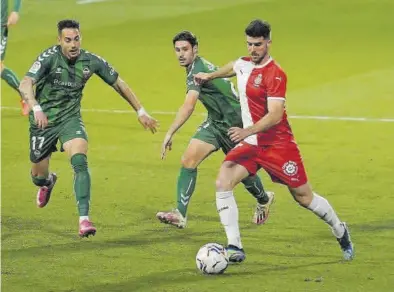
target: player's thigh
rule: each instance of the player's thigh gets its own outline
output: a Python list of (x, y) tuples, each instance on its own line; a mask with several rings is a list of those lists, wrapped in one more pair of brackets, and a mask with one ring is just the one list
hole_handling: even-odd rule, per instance
[(218, 176), (216, 180), (216, 191), (228, 191), (234, 189), (236, 185), (237, 185), (244, 179), (249, 176), (249, 172), (244, 166), (239, 164), (232, 161), (224, 161), (221, 166), (219, 172)]
[(196, 131), (183, 155), (182, 160), (183, 165), (187, 164), (189, 167), (194, 168), (198, 166), (201, 162), (213, 152), (217, 151), (220, 147), (214, 132), (210, 121), (205, 121)]
[[(5, 58), (7, 45), (8, 39), (8, 28), (6, 27), (2, 27), (1, 29), (0, 46), (1, 60), (2, 62)], [(2, 71), (3, 69), (3, 64), (1, 69)]]
[(257, 161), (259, 156), (260, 148), (256, 146), (249, 144), (245, 142), (241, 142), (228, 152), (225, 158), (225, 161), (232, 162), (243, 166), (248, 171), (249, 175), (255, 175), (259, 169), (259, 165)]
[(80, 117), (75, 117), (77, 118), (72, 118), (67, 121), (63, 123), (61, 132), (59, 136), (60, 141), (62, 146), (62, 150), (66, 151), (67, 155), (71, 158), (75, 154), (80, 153), (87, 154), (88, 148), (88, 138), (86, 130), (83, 122)]
[(48, 127), (44, 129), (41, 129), (34, 126), (31, 126), (29, 130), (30, 134), (29, 144), (30, 154), (30, 160), (33, 164), (37, 164), (51, 155), (51, 153), (57, 151), (56, 145), (57, 143), (60, 130), (57, 126), (52, 127)]
[(297, 144), (289, 142), (290, 143), (284, 143), (280, 145), (272, 145), (264, 148), (259, 156), (258, 161), (259, 165), (264, 168), (271, 177), (271, 179), (275, 182), (283, 184), (291, 188), (297, 188), (307, 183), (307, 177), (301, 155), (298, 148)]
[(182, 157), (182, 165), (187, 168), (195, 168), (207, 157), (213, 152), (216, 151), (216, 147), (213, 145), (209, 143), (202, 140), (196, 138), (192, 138), (189, 143)]

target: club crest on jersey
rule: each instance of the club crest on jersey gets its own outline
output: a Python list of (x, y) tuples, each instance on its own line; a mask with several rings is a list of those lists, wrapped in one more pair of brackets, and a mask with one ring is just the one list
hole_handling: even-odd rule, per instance
[(262, 74), (258, 74), (256, 78), (255, 78), (253, 83), (255, 87), (259, 87), (262, 81)]
[(288, 176), (292, 176), (296, 175), (298, 171), (298, 167), (296, 162), (292, 161), (287, 161), (282, 167), (283, 172)]
[(83, 75), (85, 79), (88, 79), (91, 75), (91, 73), (88, 67), (84, 67), (83, 70)]

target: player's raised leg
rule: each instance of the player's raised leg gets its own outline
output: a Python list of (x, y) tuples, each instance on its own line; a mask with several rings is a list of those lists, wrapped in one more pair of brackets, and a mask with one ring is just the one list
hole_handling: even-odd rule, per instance
[(90, 235), (95, 235), (96, 230), (89, 218), (91, 179), (88, 167), (87, 157), (88, 143), (86, 139), (82, 138), (74, 138), (64, 143), (63, 146), (70, 159), (71, 164), (74, 171), (74, 186), (73, 186), (78, 208), (79, 216), (79, 235), (82, 237), (87, 237)]
[(191, 139), (191, 140), (182, 158), (182, 165), (179, 174), (177, 184), (177, 208), (169, 212), (159, 212), (155, 215), (161, 222), (173, 225), (179, 228), (185, 228), (187, 220), (187, 210), (190, 200), (195, 189), (197, 174), (197, 168), (200, 163), (214, 151), (217, 149), (214, 145), (198, 139)]
[(345, 260), (352, 260), (354, 256), (354, 249), (346, 223), (341, 222), (333, 208), (327, 200), (316, 193), (313, 192), (308, 182), (307, 183), (295, 188), (288, 187), (295, 200), (302, 206), (310, 210), (314, 213), (331, 227), (332, 231), (338, 242), (343, 252), (343, 256)]
[(253, 195), (257, 199), (256, 209), (253, 217), (252, 222), (259, 225), (265, 223), (269, 216), (270, 208), (274, 201), (274, 192), (265, 191), (261, 180), (258, 175), (252, 175), (254, 176), (249, 176), (242, 181), (242, 182), (249, 193)]
[(246, 168), (240, 165), (230, 161), (224, 161), (221, 167), (216, 182), (216, 203), (221, 222), (225, 230), (228, 242), (227, 250), (228, 252), (230, 262), (242, 262), (246, 257), (243, 248), (240, 236), (238, 217), (239, 217), (238, 208), (235, 200), (233, 191), (234, 187), (244, 179), (249, 176), (249, 174)]
[(51, 194), (57, 180), (57, 177), (55, 173), (49, 173), (49, 165), (50, 155), (44, 159), (38, 162), (32, 164), (31, 173), (32, 180), (35, 185), (39, 187), (37, 194), (36, 200), (38, 208), (42, 208), (46, 206), (50, 200)]

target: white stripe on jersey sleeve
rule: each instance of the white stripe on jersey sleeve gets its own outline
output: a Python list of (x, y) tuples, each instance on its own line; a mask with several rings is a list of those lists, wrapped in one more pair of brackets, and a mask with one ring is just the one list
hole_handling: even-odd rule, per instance
[(233, 68), (233, 70), (236, 74), (240, 69), (240, 60), (242, 59), (237, 59), (234, 63)]
[(285, 100), (285, 98), (283, 97), (267, 97), (267, 99), (280, 100), (286, 101)]

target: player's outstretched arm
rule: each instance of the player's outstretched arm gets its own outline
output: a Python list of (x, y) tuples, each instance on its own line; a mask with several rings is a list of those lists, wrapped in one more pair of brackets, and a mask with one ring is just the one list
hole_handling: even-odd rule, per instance
[(186, 98), (183, 104), (179, 109), (175, 119), (167, 132), (167, 133), (163, 142), (161, 152), (161, 159), (164, 159), (167, 150), (171, 150), (172, 144), (172, 138), (175, 133), (182, 127), (185, 122), (189, 119), (193, 112), (199, 96), (199, 92), (195, 90), (189, 90), (186, 96)]
[(38, 127), (43, 129), (47, 126), (48, 122), (47, 118), (43, 111), (41, 107), (35, 98), (34, 94), (34, 90), (33, 87), (35, 83), (35, 79), (28, 76), (25, 76), (21, 82), (20, 83), (19, 90), (21, 95), (23, 99), (29, 106), (33, 111), (35, 120)]
[(227, 78), (232, 77), (236, 75), (235, 71), (233, 69), (235, 61), (233, 61), (220, 68), (216, 71), (208, 73), (201, 72), (194, 75), (194, 80), (197, 84), (201, 84), (213, 79), (220, 78)]
[(154, 133), (157, 131), (157, 125), (158, 127), (157, 121), (148, 114), (142, 106), (135, 94), (127, 84), (127, 83), (123, 81), (119, 76), (113, 85), (114, 89), (130, 104), (137, 113), (139, 121), (145, 129), (150, 129), (151, 132)]

